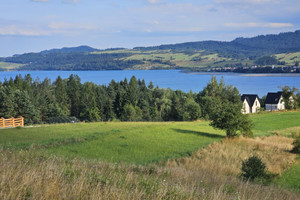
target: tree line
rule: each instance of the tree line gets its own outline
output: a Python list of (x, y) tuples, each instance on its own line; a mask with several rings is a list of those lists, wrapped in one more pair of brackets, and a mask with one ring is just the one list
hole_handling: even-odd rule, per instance
[(20, 75), (0, 83), (0, 117), (8, 118), (22, 115), (25, 119), (25, 124), (70, 122), (79, 120), (91, 122), (98, 121), (110, 121), (114, 120), (127, 121), (188, 121), (200, 119), (200, 118), (212, 120), (210, 124), (217, 128), (225, 129), (228, 135), (234, 135), (239, 131), (243, 133), (250, 132), (251, 123), (246, 115), (241, 114), (242, 105), (239, 92), (235, 87), (226, 85), (222, 79), (219, 83), (214, 76), (201, 93), (197, 93), (161, 88), (155, 87), (151, 81), (147, 86), (144, 80), (138, 79), (134, 76), (128, 81), (127, 79), (117, 82), (113, 80), (107, 85), (100, 85), (90, 82), (81, 83), (80, 77), (72, 74), (66, 79), (62, 79), (59, 75), (53, 83), (47, 78), (42, 81), (38, 79), (34, 80), (29, 74), (23, 77)]

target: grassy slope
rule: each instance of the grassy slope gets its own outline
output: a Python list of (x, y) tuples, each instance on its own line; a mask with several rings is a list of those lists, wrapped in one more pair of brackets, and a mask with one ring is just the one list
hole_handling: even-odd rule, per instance
[[(282, 129), (286, 129), (292, 127), (296, 127), (300, 126), (300, 112), (298, 111), (296, 112), (264, 112), (261, 114), (251, 115), (252, 121), (253, 119), (254, 125), (253, 131), (255, 135), (256, 136), (261, 136), (263, 135), (268, 136)], [(291, 132), (287, 133), (285, 133), (286, 135), (291, 136)]]
[(299, 61), (300, 63), (300, 52), (296, 52), (294, 53), (289, 53), (277, 54), (275, 55), (277, 59), (281, 61), (285, 61), (287, 65), (294, 65), (296, 61)]
[(11, 70), (13, 70), (18, 68), (22, 65), (20, 64), (12, 63), (4, 62), (0, 62), (0, 69)]
[[(188, 198), (188, 193), (193, 194), (193, 198), (220, 199), (221, 195), (225, 199), (234, 198), (240, 195), (241, 199), (260, 199), (268, 196), (274, 199), (298, 199), (298, 193), (290, 193), (272, 186), (268, 188), (243, 183), (237, 178), (242, 160), (254, 154), (259, 155), (267, 165), (268, 169), (275, 173), (283, 173), (276, 182), (280, 187), (291, 188), (299, 192), (299, 164), (286, 171), (294, 162), (295, 156), (288, 152), (291, 147), (291, 138), (276, 136), (251, 139), (242, 138), (234, 140), (226, 140), (221, 143), (215, 143), (197, 152), (195, 151), (224, 137), (224, 133), (211, 128), (207, 122), (169, 122), (163, 123), (147, 122), (117, 123), (108, 123), (70, 124), (45, 126), (33, 128), (10, 129), (0, 130), (0, 147), (14, 149), (27, 148), (34, 144), (36, 148), (31, 148), (27, 156), (26, 151), (21, 151), (22, 155), (20, 159), (10, 154), (4, 159), (19, 159), (13, 162), (26, 161), (27, 168), (19, 167), (16, 172), (11, 172), (10, 162), (1, 163), (4, 179), (14, 180), (14, 173), (25, 183), (19, 186), (27, 189), (18, 190), (15, 194), (27, 194), (28, 189), (33, 195), (44, 195), (33, 191), (41, 186), (34, 188), (30, 186), (30, 181), (45, 184), (43, 188), (56, 184), (50, 177), (49, 182), (39, 182), (31, 177), (41, 177), (34, 174), (36, 170), (41, 170), (43, 178), (47, 170), (38, 169), (30, 164), (36, 159), (30, 160), (36, 156), (40, 158), (49, 158), (40, 154), (49, 153), (65, 157), (68, 164), (57, 168), (57, 172), (61, 171), (61, 167), (65, 170), (62, 178), (58, 173), (59, 180), (67, 179), (68, 183), (62, 182), (61, 189), (67, 185), (76, 187), (66, 190), (72, 190), (75, 195), (77, 191), (92, 193), (97, 190), (94, 186), (109, 189), (113, 185), (114, 191), (118, 188), (119, 192), (105, 193), (96, 195), (122, 195), (127, 194), (129, 190), (136, 188), (135, 192), (141, 192), (146, 195), (149, 187), (151, 191), (163, 196), (169, 193), (176, 194), (168, 198)], [(251, 116), (255, 124), (254, 131), (255, 135), (269, 135), (276, 131), (286, 133), (295, 129), (290, 127), (300, 127), (300, 112), (275, 112), (259, 114)], [(161, 176), (157, 176), (156, 168), (141, 169), (126, 167), (122, 169), (110, 169), (105, 163), (94, 165), (86, 160), (91, 166), (87, 168), (83, 166), (82, 169), (92, 170), (94, 166), (105, 165), (102, 172), (96, 172), (78, 171), (78, 163), (74, 158), (82, 158), (102, 160), (112, 162), (120, 162), (142, 164), (186, 156), (181, 160), (169, 160), (166, 164), (166, 172), (161, 172)], [(83, 191), (77, 187), (77, 181), (91, 181), (92, 190)], [(83, 179), (90, 173), (97, 177), (101, 176), (101, 185), (95, 184), (94, 179), (88, 180)], [(45, 168), (53, 168), (57, 162), (50, 160), (43, 164)], [(130, 182), (137, 173), (139, 177), (134, 183)], [(112, 185), (103, 185), (102, 180), (108, 180)], [(63, 191), (57, 195), (66, 195), (70, 197), (71, 194)], [(185, 157), (191, 153), (195, 152), (192, 157)], [(5, 181), (0, 181), (0, 185), (5, 185)], [(28, 172), (24, 173), (16, 173), (23, 170)], [(169, 188), (162, 188), (158, 185), (163, 185)], [(203, 194), (203, 188), (209, 192)], [(11, 151), (4, 151), (2, 156)], [(2, 195), (11, 194), (3, 191)], [(178, 185), (174, 191), (173, 184)], [(159, 193), (163, 190), (168, 190), (168, 192)], [(102, 174), (109, 172), (107, 176)], [(16, 185), (21, 181), (16, 181)], [(131, 184), (129, 188), (125, 186)], [(81, 193), (77, 195), (86, 195)], [(213, 197), (209, 195), (218, 195)]]
[(295, 190), (299, 192), (300, 192), (300, 163), (298, 158), (298, 163), (286, 171), (280, 176), (278, 180), (276, 180), (276, 184), (280, 185), (281, 187), (288, 188)]
[[(209, 66), (213, 67), (218, 66), (223, 66), (227, 64), (237, 63), (241, 61), (230, 58), (225, 58), (215, 53), (207, 54), (203, 51), (197, 51), (191, 54), (187, 54), (183, 53), (173, 52), (169, 50), (159, 50), (143, 51), (139, 51), (126, 49), (124, 50), (117, 50), (113, 51), (109, 50), (107, 51), (93, 52), (94, 54), (111, 53), (130, 53), (134, 54), (124, 59), (127, 60), (141, 60), (146, 63), (143, 65), (138, 65), (134, 67), (137, 69), (150, 69), (153, 67), (169, 68), (180, 67), (195, 68), (193, 67), (201, 68), (205, 68)], [(161, 64), (150, 62), (152, 60), (170, 61), (174, 66), (170, 66), (165, 64)], [(196, 60), (192, 60), (196, 58)]]
[[(70, 124), (45, 126), (34, 128), (11, 129), (1, 130), (0, 137), (0, 146), (5, 148), (22, 149), (36, 146), (44, 151), (73, 158), (78, 157), (103, 160), (111, 162), (121, 162), (143, 164), (179, 157), (186, 156), (207, 145), (224, 137), (224, 132), (216, 130), (209, 126), (209, 122), (131, 122), (120, 122), (104, 123)], [(269, 135), (281, 129), (292, 127), (300, 126), (300, 112), (277, 112), (269, 113), (265, 113), (251, 116), (255, 125), (253, 131), (256, 136)]]
[(113, 162), (121, 162), (142, 164), (146, 164), (155, 161), (165, 160), (171, 158), (186, 156), (207, 145), (224, 137), (224, 132), (216, 130), (209, 126), (207, 122), (200, 122), (156, 123), (152, 122), (146, 123), (141, 122), (137, 123), (129, 123), (123, 122), (121, 123), (101, 123), (79, 124), (55, 125), (47, 127), (34, 128), (12, 129), (2, 130), (0, 136), (0, 145), (6, 148), (29, 148), (31, 145), (38, 146), (44, 151), (73, 158), (80, 157), (91, 159), (98, 159)]

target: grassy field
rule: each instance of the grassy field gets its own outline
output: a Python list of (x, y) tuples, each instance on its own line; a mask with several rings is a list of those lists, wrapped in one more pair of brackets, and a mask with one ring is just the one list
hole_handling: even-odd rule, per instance
[[(300, 111), (296, 112), (266, 112), (259, 114), (251, 115), (255, 125), (253, 130), (255, 135), (268, 137), (225, 139), (223, 131), (212, 129), (207, 121), (187, 122), (108, 122), (75, 124), (43, 125), (39, 127), (31, 127), (0, 130), (0, 191), (0, 199), (56, 199), (60, 198), (71, 199), (126, 199), (250, 199), (270, 199), (274, 200), (285, 199), (291, 200), (300, 199), (299, 173), (300, 165), (296, 155), (289, 152), (292, 148), (293, 138), (281, 136), (277, 134), (289, 136), (300, 131)], [(271, 185), (254, 184), (242, 181), (239, 176), (242, 161), (253, 155), (259, 156), (266, 165), (268, 171), (279, 175)]]
[(4, 62), (0, 62), (0, 69), (9, 70), (14, 70), (20, 67), (22, 65), (20, 64), (12, 63)]
[(192, 153), (205, 146), (224, 137), (224, 133), (214, 129), (208, 125), (208, 122), (182, 122), (158, 123), (152, 122), (146, 123), (140, 122), (138, 123), (116, 122), (110, 123), (69, 124), (63, 125), (41, 126), (43, 127), (1, 130), (0, 139), (0, 146), (6, 149), (28, 149), (31, 147), (37, 148), (44, 152), (67, 157), (72, 158), (78, 157), (90, 159), (97, 159), (110, 162), (120, 162), (140, 164), (144, 164), (185, 156), (191, 155)]
[(282, 61), (286, 62), (287, 65), (294, 65), (296, 61), (299, 61), (300, 63), (300, 52), (297, 52), (293, 53), (289, 53), (277, 54), (275, 55), (278, 60), (282, 62)]
[(282, 132), (283, 135), (290, 136), (294, 132), (292, 131), (283, 131), (292, 127), (299, 127), (300, 125), (300, 112), (298, 111), (292, 112), (294, 111), (290, 112), (264, 112), (260, 114), (251, 115), (251, 119), (253, 120), (254, 124), (253, 133), (254, 131), (255, 136), (268, 136), (273, 134)]
[[(216, 130), (209, 126), (209, 122), (205, 121), (198, 121), (196, 122), (109, 122), (78, 124), (48, 125), (43, 125), (39, 127), (1, 130), (0, 135), (0, 147), (7, 149), (14, 149), (18, 150), (23, 149), (36, 148), (43, 152), (73, 158), (77, 157), (89, 159), (97, 159), (110, 162), (120, 162), (140, 164), (146, 164), (154, 162), (165, 161), (170, 158), (175, 158), (188, 156), (199, 149), (225, 137), (224, 131)], [(255, 136), (269, 136), (275, 133), (279, 133), (290, 137), (292, 133), (297, 133), (300, 122), (300, 112), (265, 112), (261, 114), (251, 115), (254, 125), (253, 131)]]
[(300, 192), (300, 162), (298, 159), (298, 164), (295, 165), (283, 173), (277, 181), (276, 179), (276, 184), (277, 184), (282, 187), (291, 189)]
[(253, 200), (262, 199), (283, 200), (295, 200), (300, 199), (299, 193), (272, 185), (264, 185), (243, 181), (239, 178), (241, 161), (254, 154), (258, 155), (267, 164), (267, 169), (274, 173), (280, 173), (292, 165), (296, 156), (288, 152), (291, 148), (292, 139), (280, 136), (267, 137), (251, 139), (247, 138), (226, 139), (221, 142), (214, 143), (200, 150), (188, 157), (168, 160), (166, 163), (143, 166), (131, 165), (121, 163), (115, 164), (95, 160), (77, 159), (67, 159), (53, 155), (47, 156), (35, 149), (16, 151), (0, 150), (1, 157), (0, 162), (0, 199), (126, 199), (203, 199), (226, 200), (230, 199)]

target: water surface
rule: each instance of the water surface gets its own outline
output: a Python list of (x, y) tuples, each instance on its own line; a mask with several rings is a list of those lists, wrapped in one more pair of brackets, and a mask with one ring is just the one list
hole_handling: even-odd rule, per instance
[(193, 73), (183, 73), (178, 70), (125, 70), (121, 71), (10, 71), (0, 72), (0, 81), (4, 81), (5, 78), (9, 79), (10, 77), (14, 77), (19, 74), (23, 76), (30, 73), (33, 79), (39, 78), (41, 80), (48, 78), (54, 81), (59, 74), (63, 78), (68, 78), (72, 74), (78, 74), (82, 82), (86, 82), (89, 81), (98, 84), (104, 84), (108, 85), (112, 79), (119, 81), (125, 78), (130, 79), (133, 75), (141, 79), (145, 79), (147, 85), (151, 80), (156, 85), (157, 85), (161, 88), (170, 88), (175, 90), (178, 89), (187, 92), (191, 90), (194, 92), (199, 92), (204, 88), (213, 75), (219, 80), (224, 76), (225, 83), (233, 85), (237, 87), (241, 94), (257, 94), (261, 97), (269, 92), (275, 92), (285, 85), (294, 86), (300, 89), (300, 78), (298, 74), (247, 74), (225, 73), (221, 74)]

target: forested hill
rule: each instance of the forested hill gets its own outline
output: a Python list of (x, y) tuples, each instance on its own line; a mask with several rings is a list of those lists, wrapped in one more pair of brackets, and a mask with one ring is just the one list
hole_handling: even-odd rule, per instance
[[(212, 41), (189, 42), (185, 43), (155, 46), (151, 47), (136, 47), (132, 49), (116, 48), (101, 50), (87, 46), (71, 47), (59, 49), (54, 49), (42, 51), (38, 53), (27, 53), (10, 57), (0, 58), (0, 71), (3, 70), (114, 70), (137, 69), (186, 69), (198, 71), (223, 70), (238, 70), (256, 65), (260, 67), (270, 66), (281, 67), (290, 67), (299, 66), (300, 60), (300, 30), (297, 31), (272, 35), (259, 36), (251, 38), (238, 38), (230, 42)], [(261, 62), (263, 60), (268, 62)]]
[(243, 38), (241, 37), (229, 42), (211, 41), (190, 42), (184, 43), (165, 45), (156, 46), (150, 47), (137, 47), (133, 49), (140, 50), (165, 50), (169, 49), (174, 51), (191, 50), (189, 51), (198, 50), (202, 50), (211, 51), (217, 53), (225, 54), (230, 55), (236, 55), (250, 57), (248, 56), (268, 55), (272, 54), (293, 52), (300, 51), (300, 30), (293, 32), (281, 33), (277, 35), (274, 34), (270, 35), (264, 35), (258, 36), (251, 38)]
[(41, 54), (58, 53), (87, 53), (97, 51), (98, 51), (100, 50), (87, 46), (82, 45), (84, 46), (72, 47), (66, 47), (59, 49), (54, 49), (42, 51), (40, 52)]

